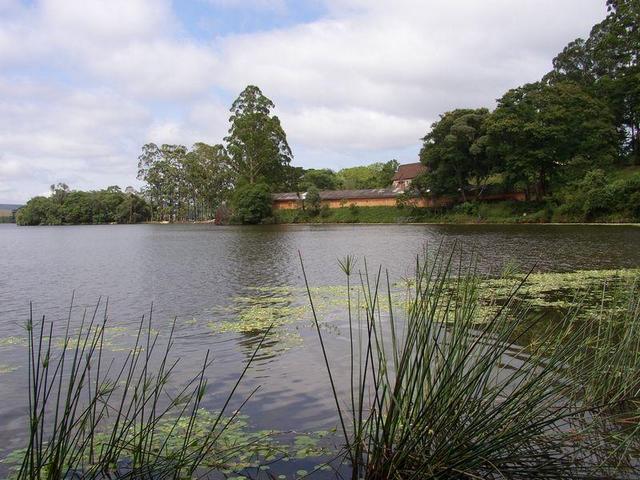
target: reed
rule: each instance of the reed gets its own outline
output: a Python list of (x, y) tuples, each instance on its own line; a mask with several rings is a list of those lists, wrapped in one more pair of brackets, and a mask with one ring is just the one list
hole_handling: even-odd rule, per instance
[(99, 301), (93, 312), (85, 312), (78, 327), (72, 328), (72, 303), (62, 336), (62, 346), (60, 351), (53, 340), (56, 333), (55, 324), (44, 319), (35, 323), (32, 313), (27, 325), (28, 339), (28, 375), (29, 439), (17, 475), (18, 480), (36, 479), (59, 480), (70, 478), (193, 478), (196, 474), (201, 475), (205, 459), (207, 468), (224, 468), (226, 459), (234, 455), (242, 445), (237, 445), (232, 449), (219, 448), (218, 441), (240, 410), (226, 416), (230, 402), (262, 343), (264, 336), (227, 397), (222, 408), (212, 421), (200, 422), (201, 404), (207, 388), (207, 373), (212, 364), (209, 352), (205, 353), (201, 369), (173, 394), (171, 377), (180, 360), (171, 358), (171, 350), (174, 344), (175, 320), (164, 345), (160, 345), (159, 335), (152, 330), (152, 310), (147, 318), (143, 317), (138, 325), (133, 346), (124, 359), (106, 361), (103, 351), (108, 302)]
[[(615, 441), (625, 429), (612, 412), (623, 403), (637, 401), (639, 362), (637, 354), (637, 299), (629, 308), (635, 322), (632, 331), (622, 333), (622, 343), (616, 343), (614, 330), (594, 330), (593, 323), (580, 321), (580, 307), (570, 310), (562, 321), (539, 328), (545, 318), (515, 299), (525, 281), (515, 284), (507, 301), (486, 310), (480, 290), (482, 279), (472, 262), (465, 265), (453, 262), (457, 255), (440, 248), (435, 255), (417, 258), (413, 285), (408, 287), (406, 307), (400, 315), (394, 311), (388, 272), (371, 274), (366, 266), (356, 273), (352, 257), (340, 261), (349, 285), (357, 281), (363, 305), (349, 304), (351, 371), (347, 399), (339, 395), (325, 351), (325, 361), (345, 441), (345, 456), (351, 464), (352, 479), (462, 478), (529, 479), (624, 478), (638, 474), (638, 460), (630, 452), (638, 440), (637, 429), (627, 429), (622, 442)], [(599, 383), (607, 365), (622, 366), (626, 376)], [(320, 342), (324, 353), (323, 336), (301, 257), (303, 272)], [(536, 337), (534, 342), (522, 341), (535, 329)], [(601, 350), (596, 342), (605, 342), (614, 350)]]

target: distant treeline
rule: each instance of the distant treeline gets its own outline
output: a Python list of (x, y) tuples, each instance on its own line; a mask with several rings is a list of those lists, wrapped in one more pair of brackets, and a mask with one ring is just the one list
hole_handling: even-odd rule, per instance
[(57, 225), (70, 224), (137, 223), (150, 219), (150, 208), (146, 201), (141, 197), (135, 194), (122, 192), (119, 187), (113, 186), (103, 190), (95, 191), (73, 191), (65, 184), (51, 185), (51, 193), (49, 197), (40, 196), (32, 198), (25, 206), (18, 210), (16, 217), (17, 225)]

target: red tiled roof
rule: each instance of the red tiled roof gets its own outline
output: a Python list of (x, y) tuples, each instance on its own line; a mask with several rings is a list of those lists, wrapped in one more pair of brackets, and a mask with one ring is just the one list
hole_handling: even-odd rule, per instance
[(418, 162), (414, 163), (400, 165), (398, 169), (393, 178), (393, 181), (409, 180), (413, 179), (422, 173), (426, 172), (427, 168), (422, 163)]

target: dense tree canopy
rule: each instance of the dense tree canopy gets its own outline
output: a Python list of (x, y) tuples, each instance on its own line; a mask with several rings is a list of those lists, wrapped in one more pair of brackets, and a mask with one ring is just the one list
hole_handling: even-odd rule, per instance
[(138, 178), (146, 183), (146, 193), (150, 199), (154, 220), (197, 220), (213, 218), (216, 208), (224, 199), (231, 185), (231, 172), (224, 147), (220, 145), (208, 145), (204, 143), (196, 143), (190, 151), (182, 145), (163, 145), (159, 147), (155, 144), (151, 143), (143, 146), (138, 165)]
[(333, 190), (341, 188), (341, 180), (333, 170), (329, 169), (306, 169), (303, 173), (299, 182), (299, 189), (302, 191), (307, 191), (310, 187), (314, 187), (320, 190)]
[(577, 39), (571, 42), (553, 60), (553, 70), (540, 81), (515, 88), (503, 94), (494, 113), (484, 109), (459, 109), (443, 114), (424, 138), (420, 158), (430, 171), (413, 184), (422, 191), (466, 197), (465, 191), (483, 192), (483, 181), (491, 177), (498, 178), (503, 188), (523, 189), (533, 198), (542, 199), (556, 187), (561, 187), (582, 178), (587, 171), (632, 163), (640, 164), (640, 68), (638, 64), (640, 45), (640, 2), (636, 0), (607, 0), (608, 14), (604, 21), (594, 26), (588, 39)]
[(577, 83), (566, 81), (549, 84), (541, 82), (527, 85), (507, 92), (499, 101), (498, 107), (488, 121), (489, 149), (503, 160), (505, 178), (512, 183), (518, 182), (539, 199), (549, 191), (550, 182), (560, 179), (565, 180), (582, 176), (590, 168), (607, 166), (613, 163), (616, 153), (616, 133), (612, 116), (606, 103), (596, 98)]
[(486, 108), (479, 109), (458, 109), (441, 115), (440, 120), (434, 123), (430, 131), (423, 139), (423, 144), (420, 154), (420, 160), (428, 167), (427, 180), (431, 190), (436, 194), (444, 194), (458, 191), (464, 200), (471, 178), (478, 186), (488, 177), (493, 168), (487, 149), (488, 138), (486, 132), (486, 123), (490, 113)]
[(136, 223), (150, 219), (150, 210), (148, 204), (138, 195), (122, 192), (119, 187), (114, 186), (98, 191), (73, 191), (65, 184), (61, 183), (50, 187), (52, 191), (49, 197), (38, 196), (31, 199), (25, 206), (18, 210), (16, 220), (19, 225), (51, 225), (74, 224), (123, 223)]
[(271, 191), (268, 185), (263, 183), (251, 184), (245, 183), (236, 188), (233, 194), (232, 203), (234, 210), (234, 220), (240, 223), (249, 224), (257, 224), (262, 222), (272, 214), (272, 208)]
[(588, 39), (577, 39), (569, 44), (553, 61), (554, 70), (547, 75), (546, 79), (552, 82), (568, 80), (578, 82), (592, 91), (595, 96), (604, 99), (611, 111), (620, 137), (620, 150), (622, 160), (626, 156), (630, 157), (636, 164), (640, 163), (640, 2), (636, 0), (607, 0), (608, 14), (604, 21), (594, 26)]
[(368, 165), (352, 167), (342, 169), (337, 174), (339, 181), (339, 186), (343, 189), (358, 189), (385, 188), (391, 185), (393, 176), (399, 165), (398, 161), (394, 159), (384, 163), (380, 162), (373, 163)]

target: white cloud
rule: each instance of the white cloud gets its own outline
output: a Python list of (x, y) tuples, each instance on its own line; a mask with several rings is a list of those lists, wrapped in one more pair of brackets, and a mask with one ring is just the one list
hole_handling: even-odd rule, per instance
[(228, 130), (228, 125), (226, 121), (229, 115), (228, 107), (214, 97), (208, 97), (191, 103), (184, 116), (177, 120), (168, 118), (160, 118), (155, 120), (147, 131), (145, 141), (160, 144), (181, 144), (189, 146), (197, 142), (203, 142), (211, 144), (221, 143)]
[(53, 31), (65, 36), (74, 36), (83, 40), (104, 41), (112, 43), (125, 43), (131, 40), (155, 37), (164, 30), (176, 28), (171, 9), (171, 4), (169, 0), (41, 0), (40, 11), (42, 22)]
[(587, 35), (591, 25), (604, 16), (604, 4), (599, 0), (532, 1), (492, 0), (459, 0), (450, 2), (330, 0), (329, 4), (331, 15), (325, 19), (287, 29), (228, 37), (224, 41), (224, 57), (221, 61), (227, 72), (222, 83), (231, 90), (237, 90), (247, 83), (256, 83), (286, 112), (295, 110), (295, 114), (283, 114), (291, 140), (297, 145), (334, 144), (336, 149), (374, 147), (385, 148), (415, 145), (438, 114), (457, 107), (492, 106), (494, 100), (508, 89), (538, 79), (551, 68), (551, 59), (569, 41), (579, 35)]
[(289, 137), (295, 140), (304, 139), (303, 143), (305, 147), (316, 148), (327, 148), (331, 150), (361, 150), (365, 151), (378, 149), (401, 148), (414, 143), (424, 134), (423, 130), (427, 120), (423, 118), (417, 118), (397, 116), (382, 113), (378, 111), (355, 108), (340, 110), (322, 107), (318, 108), (308, 108), (298, 112), (282, 112), (281, 119)]
[(136, 164), (134, 152), (138, 149), (139, 139), (143, 137), (144, 127), (149, 121), (149, 116), (144, 108), (118, 95), (100, 90), (85, 90), (80, 92), (50, 85), (14, 80), (0, 79), (0, 98), (4, 99), (0, 106), (0, 184), (4, 185), (4, 196), (21, 201), (42, 190), (43, 186), (59, 181), (65, 181), (71, 185), (96, 188), (106, 184), (120, 183), (124, 177), (133, 180)]
[(199, 44), (185, 36), (170, 8), (170, 2), (166, 0), (43, 0), (37, 8), (20, 10), (4, 23), (0, 22), (0, 64), (27, 66), (41, 64), (71, 73), (75, 76), (89, 78), (96, 83), (122, 89), (140, 97), (176, 100), (203, 93), (210, 87), (216, 71), (216, 62), (210, 46)]
[(197, 96), (204, 93), (210, 88), (215, 77), (217, 64), (211, 52), (204, 48), (189, 42), (160, 40), (156, 40), (149, 42), (138, 42), (127, 45), (119, 49), (109, 50), (98, 56), (87, 55), (87, 65), (93, 75), (115, 81), (119, 87), (137, 96), (176, 100)]

